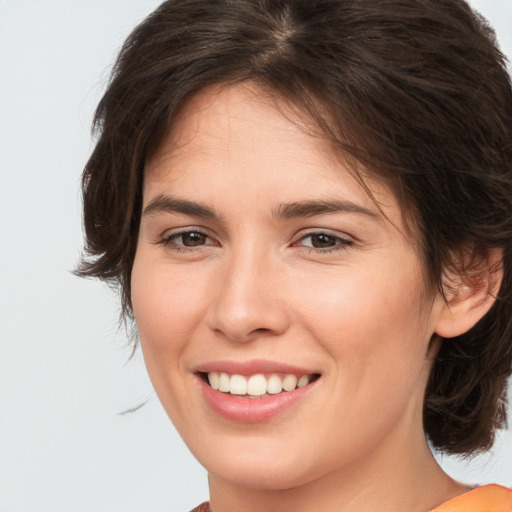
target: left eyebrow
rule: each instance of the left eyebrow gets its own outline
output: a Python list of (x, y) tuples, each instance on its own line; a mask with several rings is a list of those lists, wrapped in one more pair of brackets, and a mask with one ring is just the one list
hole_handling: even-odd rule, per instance
[(346, 200), (323, 200), (319, 201), (307, 201), (282, 204), (273, 211), (273, 217), (277, 219), (288, 219), (306, 217), (311, 217), (324, 214), (337, 213), (353, 213), (362, 214), (374, 218), (380, 218), (378, 213), (353, 202)]

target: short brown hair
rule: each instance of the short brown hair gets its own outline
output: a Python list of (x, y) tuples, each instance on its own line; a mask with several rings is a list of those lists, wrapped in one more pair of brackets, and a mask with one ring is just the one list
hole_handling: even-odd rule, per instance
[(77, 272), (83, 276), (96, 276), (120, 287), (124, 315), (131, 316), (130, 280), (141, 212), (144, 163), (172, 127), (175, 114), (183, 102), (209, 85), (252, 81), (292, 103), (344, 154), (349, 156), (373, 176), (383, 180), (393, 191), (413, 223), (429, 281), (443, 290), (443, 270), (454, 265), (452, 255), (464, 247), (481, 256), (493, 248), (502, 249), (504, 277), (498, 297), (490, 312), (469, 332), (441, 344), (426, 392), (423, 426), (434, 446), (452, 453), (470, 453), (491, 446), (495, 429), (504, 422), (506, 385), (512, 363), (512, 90), (505, 59), (497, 47), (491, 27), (462, 0), (167, 0), (136, 29), (124, 44), (114, 68), (110, 84), (97, 109), (94, 125), (99, 136), (83, 176), (84, 221), (87, 250)]

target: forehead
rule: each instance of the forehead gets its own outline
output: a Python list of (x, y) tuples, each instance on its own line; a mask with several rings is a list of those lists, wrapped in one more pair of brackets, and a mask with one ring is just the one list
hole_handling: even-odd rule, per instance
[(274, 95), (250, 83), (243, 83), (232, 86), (222, 85), (209, 87), (185, 101), (174, 115), (171, 127), (167, 136), (146, 165), (146, 174), (163, 167), (165, 159), (188, 158), (199, 155), (214, 158), (222, 156), (234, 159), (243, 155), (262, 160), (271, 155), (275, 162), (286, 161), (290, 158), (302, 160), (306, 165), (313, 156), (316, 169), (320, 174), (328, 161), (332, 164), (334, 157), (333, 148), (321, 137), (314, 138), (308, 134), (308, 125), (302, 118), (285, 108), (285, 104)]
[[(144, 204), (166, 187), (173, 192), (196, 188), (193, 193), (199, 193), (200, 184), (208, 183), (212, 191), (222, 185), (234, 187), (250, 185), (252, 195), (279, 202), (288, 202), (312, 199), (326, 199), (332, 196), (334, 189), (346, 199), (357, 198), (359, 203), (385, 217), (400, 230), (402, 225), (401, 210), (392, 193), (387, 187), (371, 179), (364, 179), (364, 187), (336, 152), (332, 143), (315, 133), (315, 128), (307, 124), (306, 118), (273, 95), (250, 83), (211, 87), (187, 100), (175, 116), (169, 133), (147, 164), (145, 169)], [(216, 200), (203, 189), (203, 199)]]

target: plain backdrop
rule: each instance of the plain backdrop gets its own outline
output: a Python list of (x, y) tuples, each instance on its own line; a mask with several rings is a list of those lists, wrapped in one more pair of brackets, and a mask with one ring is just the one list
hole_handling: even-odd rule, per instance
[[(161, 408), (148, 381), (140, 353), (130, 362), (125, 332), (117, 330), (117, 298), (101, 283), (77, 279), (70, 272), (78, 258), (81, 245), (81, 226), (79, 176), (92, 147), (90, 128), (93, 109), (104, 89), (116, 53), (129, 31), (160, 3), (154, 0), (0, 0), (0, 447), (0, 512), (140, 512), (186, 511), (207, 498), (206, 473), (190, 455)], [(468, 462), (441, 458), (446, 469), (457, 478), (470, 483), (498, 482), (512, 485), (512, 432), (501, 433), (492, 454)], [(512, 0), (472, 0), (472, 4), (493, 22), (503, 50), (512, 57)], [(121, 413), (146, 401), (146, 405), (132, 414)]]

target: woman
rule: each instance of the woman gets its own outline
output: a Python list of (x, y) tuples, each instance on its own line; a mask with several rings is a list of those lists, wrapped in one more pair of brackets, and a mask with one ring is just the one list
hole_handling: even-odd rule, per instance
[(135, 320), (149, 374), (164, 408), (193, 453), (209, 472), (210, 502), (197, 509), (214, 511), (455, 511), (502, 512), (512, 510), (511, 491), (495, 485), (472, 490), (447, 476), (434, 461), (428, 444), (451, 453), (469, 454), (490, 448), (495, 430), (505, 421), (505, 386), (511, 371), (512, 90), (503, 59), (485, 22), (460, 0), (173, 0), (166, 2), (133, 32), (123, 47), (107, 91), (97, 110), (98, 142), (84, 172), (84, 218), (88, 256), (79, 273), (104, 279), (120, 286), (124, 315)]

